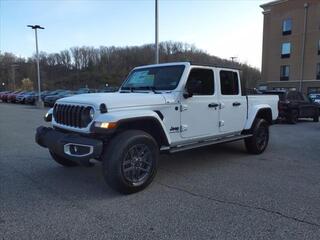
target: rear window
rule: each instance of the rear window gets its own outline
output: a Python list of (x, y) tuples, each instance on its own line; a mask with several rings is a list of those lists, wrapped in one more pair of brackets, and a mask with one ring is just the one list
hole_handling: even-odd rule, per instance
[(221, 94), (224, 95), (238, 95), (239, 93), (239, 85), (238, 76), (236, 72), (230, 71), (220, 71), (220, 76)]

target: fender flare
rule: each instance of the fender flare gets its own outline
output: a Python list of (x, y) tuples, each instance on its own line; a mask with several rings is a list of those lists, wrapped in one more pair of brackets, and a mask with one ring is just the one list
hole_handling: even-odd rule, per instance
[(159, 129), (161, 129), (161, 131), (160, 135), (162, 134), (164, 138), (167, 145), (171, 145), (171, 141), (170, 137), (162, 120), (157, 112), (152, 110), (135, 110), (133, 111), (127, 111), (107, 112), (109, 113), (99, 115), (94, 121), (97, 122), (117, 122), (120, 128), (124, 125), (127, 124), (136, 122), (149, 121), (154, 121), (154, 123), (158, 125)]
[(270, 106), (266, 104), (263, 104), (255, 106), (252, 108), (250, 112), (249, 110), (247, 121), (245, 125), (244, 130), (248, 130), (252, 128), (254, 122), (257, 117), (257, 116), (266, 114), (267, 116), (265, 117), (267, 121), (268, 121), (270, 125), (274, 119), (274, 118), (272, 115), (272, 110)]

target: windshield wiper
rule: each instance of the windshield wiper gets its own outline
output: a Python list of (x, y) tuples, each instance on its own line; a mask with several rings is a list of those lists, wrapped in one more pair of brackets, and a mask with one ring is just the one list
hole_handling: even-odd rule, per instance
[(162, 92), (157, 92), (156, 89), (157, 91), (156, 87), (152, 86), (144, 86), (139, 88), (144, 89), (145, 89), (153, 91), (155, 94), (159, 94)]

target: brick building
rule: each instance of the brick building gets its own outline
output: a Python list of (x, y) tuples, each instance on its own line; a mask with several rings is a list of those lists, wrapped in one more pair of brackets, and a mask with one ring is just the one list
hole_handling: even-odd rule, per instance
[(299, 90), (301, 89), (304, 93), (316, 92), (320, 93), (320, 0), (277, 0), (262, 5), (264, 17), (262, 69), (262, 81), (261, 85), (273, 89), (286, 88), (288, 89), (293, 88)]

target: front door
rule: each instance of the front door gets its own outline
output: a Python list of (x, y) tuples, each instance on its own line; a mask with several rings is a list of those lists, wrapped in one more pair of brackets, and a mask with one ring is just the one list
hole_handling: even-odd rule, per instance
[(219, 132), (219, 109), (218, 100), (215, 88), (215, 82), (214, 73), (211, 68), (195, 68), (197, 67), (191, 69), (189, 75), (186, 86), (186, 90), (192, 84), (197, 83), (197, 87), (196, 90), (194, 89), (192, 97), (182, 98), (181, 103), (181, 130), (180, 128), (182, 138), (194, 138), (210, 136), (215, 135)]
[(220, 128), (220, 132), (227, 133), (232, 133), (242, 131), (246, 122), (247, 106), (246, 107), (247, 102), (246, 97), (241, 94), (241, 86), (239, 77), (237, 71), (223, 70), (219, 70), (220, 82), (220, 96), (219, 100), (220, 104), (220, 123), (219, 121)]

